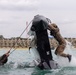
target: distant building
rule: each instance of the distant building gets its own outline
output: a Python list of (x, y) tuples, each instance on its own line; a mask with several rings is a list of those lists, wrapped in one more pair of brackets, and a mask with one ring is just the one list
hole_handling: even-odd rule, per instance
[[(0, 48), (6, 47), (6, 48), (10, 47), (8, 48), (28, 48), (30, 43), (31, 39), (25, 38), (14, 37), (12, 38), (4, 38), (3, 35), (0, 35)], [(58, 46), (58, 42), (53, 38), (49, 38), (50, 44), (52, 49), (56, 48)], [(75, 48), (76, 46), (76, 38), (65, 38), (65, 40), (69, 41)]]
[[(12, 38), (8, 39), (10, 38), (5, 38), (1, 36), (0, 37), (0, 48), (7, 47), (8, 47), (12, 48), (10, 47), (15, 48), (19, 48), (20, 47), (25, 48), (29, 47), (29, 45), (30, 39), (24, 38), (18, 38), (20, 37), (14, 38)], [(28, 42), (28, 40), (29, 40), (29, 41)]]

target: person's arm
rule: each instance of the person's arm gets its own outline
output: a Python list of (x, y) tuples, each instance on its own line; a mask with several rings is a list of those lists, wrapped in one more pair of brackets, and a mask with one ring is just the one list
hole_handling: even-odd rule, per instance
[(6, 57), (8, 57), (10, 52), (10, 49), (6, 54), (5, 52)]
[(6, 53), (10, 53), (10, 49), (9, 51)]
[(51, 31), (52, 30), (58, 32), (59, 30), (58, 26), (55, 24), (53, 23), (48, 25), (48, 29)]

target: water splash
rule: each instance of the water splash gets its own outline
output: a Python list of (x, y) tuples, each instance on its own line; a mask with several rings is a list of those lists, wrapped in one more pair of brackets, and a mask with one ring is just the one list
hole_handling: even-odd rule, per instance
[(70, 61), (69, 63), (68, 58), (65, 58), (60, 56), (56, 56), (56, 58), (55, 58), (57, 62), (59, 65), (59, 66), (63, 67), (72, 66), (76, 66), (76, 56), (74, 54), (75, 52), (72, 47), (72, 44), (66, 40), (67, 45), (66, 46), (65, 51), (64, 49), (64, 53), (72, 55), (71, 63)]

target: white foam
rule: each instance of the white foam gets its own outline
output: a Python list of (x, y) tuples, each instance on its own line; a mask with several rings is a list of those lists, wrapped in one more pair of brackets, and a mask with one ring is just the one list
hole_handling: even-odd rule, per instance
[[(73, 51), (72, 44), (70, 42), (66, 41), (67, 44), (65, 49), (64, 52), (64, 53), (72, 55), (71, 62), (69, 62), (68, 58), (65, 58), (60, 56), (56, 56), (54, 53), (55, 50), (52, 51), (53, 55), (53, 59), (59, 64), (59, 66), (63, 67), (70, 66), (76, 66), (76, 57), (75, 53), (76, 51), (74, 49)], [(31, 51), (30, 49), (33, 59), (37, 61), (38, 60), (40, 60), (40, 57), (36, 49), (37, 48), (31, 48)]]
[(69, 62), (68, 58), (65, 58), (60, 56), (56, 56), (56, 58), (55, 58), (57, 62), (59, 65), (60, 66), (62, 67), (63, 65), (63, 67), (68, 66), (76, 66), (76, 56), (75, 56), (72, 48), (72, 44), (70, 42), (66, 41), (67, 45), (64, 51), (64, 53), (72, 55), (71, 62)]
[(70, 63), (70, 66), (76, 66), (76, 57), (72, 55), (72, 59)]
[(34, 47), (30, 49), (30, 52), (33, 57), (33, 59), (38, 60), (39, 59), (40, 61), (40, 57), (38, 52), (36, 48)]

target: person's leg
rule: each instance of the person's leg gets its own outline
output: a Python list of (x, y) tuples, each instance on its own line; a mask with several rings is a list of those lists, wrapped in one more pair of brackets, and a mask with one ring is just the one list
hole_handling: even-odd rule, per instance
[(64, 52), (65, 46), (61, 45), (59, 45), (56, 50), (55, 52), (56, 56), (57, 54), (63, 57), (67, 57), (70, 63), (71, 59), (71, 55), (69, 54), (65, 54)]
[(65, 48), (61, 45), (59, 45), (56, 50), (55, 52), (56, 56), (57, 54), (63, 57), (67, 57), (67, 54), (63, 53), (63, 52)]

